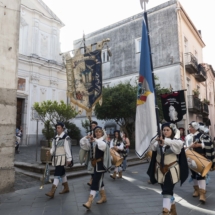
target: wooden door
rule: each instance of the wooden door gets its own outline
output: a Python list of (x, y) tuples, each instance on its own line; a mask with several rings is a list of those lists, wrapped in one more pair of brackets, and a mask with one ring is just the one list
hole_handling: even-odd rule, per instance
[(16, 128), (19, 128), (22, 124), (22, 113), (23, 103), (24, 99), (17, 98), (17, 109), (16, 124)]

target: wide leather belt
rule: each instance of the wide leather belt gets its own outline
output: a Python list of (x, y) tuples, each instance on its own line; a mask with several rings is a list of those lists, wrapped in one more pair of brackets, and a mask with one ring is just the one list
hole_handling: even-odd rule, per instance
[(178, 162), (176, 161), (173, 162), (167, 165), (164, 165), (162, 168), (161, 165), (158, 161), (157, 164), (159, 165), (160, 169), (160, 170), (164, 176), (167, 172), (168, 172), (170, 167), (176, 163)]

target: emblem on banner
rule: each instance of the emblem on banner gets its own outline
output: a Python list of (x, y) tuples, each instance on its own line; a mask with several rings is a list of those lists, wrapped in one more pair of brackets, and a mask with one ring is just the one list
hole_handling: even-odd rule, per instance
[(184, 94), (184, 90), (180, 90), (182, 91), (173, 92), (166, 94), (162, 94), (161, 97), (162, 106), (164, 118), (167, 122), (171, 122), (175, 123), (181, 121), (186, 113), (186, 104)]

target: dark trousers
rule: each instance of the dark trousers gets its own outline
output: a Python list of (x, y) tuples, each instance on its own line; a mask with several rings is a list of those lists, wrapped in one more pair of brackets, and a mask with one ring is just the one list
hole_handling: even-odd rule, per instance
[(94, 167), (93, 182), (92, 180), (91, 190), (99, 191), (100, 189), (100, 188), (104, 187), (103, 179), (104, 175), (104, 172), (96, 172), (96, 167)]
[(162, 195), (168, 195), (173, 196), (173, 192), (175, 184), (172, 183), (172, 180), (170, 171), (166, 174), (165, 179), (165, 180), (163, 184), (159, 184), (161, 185), (162, 193)]
[(191, 171), (191, 175), (192, 179), (201, 180), (205, 180), (205, 177), (203, 177), (197, 173), (192, 170)]
[(65, 170), (64, 166), (56, 166), (55, 169), (54, 176), (56, 177), (60, 176), (61, 177), (65, 175)]

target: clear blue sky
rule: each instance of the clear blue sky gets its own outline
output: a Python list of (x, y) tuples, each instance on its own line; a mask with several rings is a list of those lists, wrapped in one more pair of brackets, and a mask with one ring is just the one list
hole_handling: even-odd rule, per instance
[[(73, 49), (73, 40), (80, 38), (83, 34), (83, 30), (86, 34), (94, 31), (141, 12), (140, 1), (138, 0), (69, 0), (43, 0), (53, 11), (65, 24), (61, 31), (61, 48), (62, 52)], [(215, 31), (214, 27), (215, 15), (215, 0), (180, 0), (181, 3), (198, 30), (201, 30), (202, 32), (203, 39), (206, 45), (203, 51), (203, 62), (213, 65), (214, 70), (215, 68), (215, 59), (214, 55), (215, 45)], [(147, 9), (148, 9), (163, 3), (167, 0), (149, 0), (149, 4), (147, 5)]]

